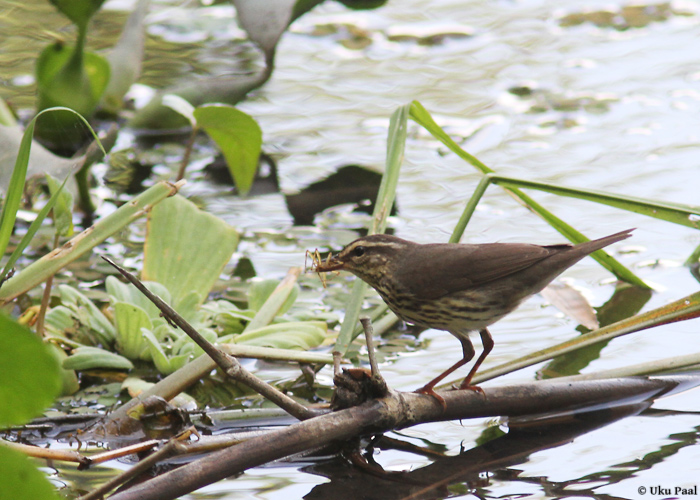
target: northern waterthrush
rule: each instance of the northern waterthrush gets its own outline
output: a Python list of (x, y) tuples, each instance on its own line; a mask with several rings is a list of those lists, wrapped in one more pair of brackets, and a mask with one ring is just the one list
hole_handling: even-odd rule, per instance
[(373, 287), (396, 315), (407, 322), (430, 328), (448, 331), (461, 342), (463, 358), (416, 392), (432, 395), (442, 401), (433, 389), (442, 380), (454, 371), (469, 362), (475, 356), (475, 350), (469, 338), (469, 332), (479, 331), (483, 346), (483, 351), (459, 388), (482, 391), (471, 383), (472, 378), (495, 344), (487, 327), (513, 311), (523, 300), (545, 288), (555, 277), (590, 253), (631, 236), (631, 229), (602, 238), (575, 245), (565, 244), (543, 246), (517, 243), (465, 244), (419, 244), (388, 235), (376, 234), (356, 239), (327, 261), (316, 263), (315, 270), (321, 272), (340, 270), (349, 271)]

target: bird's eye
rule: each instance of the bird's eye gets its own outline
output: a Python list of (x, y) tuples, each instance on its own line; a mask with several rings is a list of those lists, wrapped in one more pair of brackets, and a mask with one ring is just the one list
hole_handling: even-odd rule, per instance
[(366, 248), (362, 246), (357, 246), (352, 252), (354, 257), (360, 257), (364, 255), (366, 251)]

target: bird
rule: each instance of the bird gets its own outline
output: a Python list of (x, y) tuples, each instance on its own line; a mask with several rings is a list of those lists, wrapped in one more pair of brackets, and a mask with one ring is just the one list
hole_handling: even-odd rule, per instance
[(375, 289), (390, 309), (405, 322), (428, 328), (447, 331), (458, 339), (462, 348), (462, 358), (415, 392), (432, 396), (444, 405), (444, 399), (434, 391), (434, 387), (446, 377), (473, 359), (476, 352), (468, 334), (478, 331), (484, 348), (459, 388), (483, 393), (481, 388), (471, 384), (471, 380), (495, 345), (488, 327), (516, 309), (522, 301), (539, 292), (564, 271), (591, 253), (629, 237), (634, 229), (629, 229), (602, 238), (577, 244), (540, 245), (523, 243), (496, 243), (474, 244), (444, 243), (420, 244), (387, 234), (375, 234), (358, 238), (326, 260), (316, 262), (315, 272), (348, 271)]

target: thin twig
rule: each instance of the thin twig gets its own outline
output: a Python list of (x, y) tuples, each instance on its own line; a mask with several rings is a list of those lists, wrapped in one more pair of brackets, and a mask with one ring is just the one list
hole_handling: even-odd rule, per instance
[(246, 385), (272, 402), (285, 410), (291, 415), (302, 420), (318, 415), (314, 411), (307, 408), (255, 376), (243, 367), (236, 358), (227, 354), (209, 342), (170, 306), (144, 286), (136, 277), (104, 256), (102, 258), (116, 269), (160, 309), (164, 317), (182, 330), (209, 355), (220, 368), (231, 378)]
[[(40, 339), (44, 337), (44, 330), (45, 316), (49, 306), (52, 286), (54, 275), (52, 274), (46, 280), (40, 308), (37, 318), (35, 330)], [(54, 249), (58, 248), (59, 239), (58, 228), (54, 237)]]
[(333, 351), (332, 356), (333, 354), (333, 370), (334, 376), (335, 376), (341, 373), (341, 371), (340, 366), (342, 357), (342, 353), (341, 353), (337, 351)]
[(168, 458), (172, 455), (181, 453), (180, 449), (183, 445), (180, 441), (182, 434), (170, 440), (161, 448), (136, 464), (136, 465), (101, 485), (97, 488), (82, 496), (77, 500), (94, 500), (103, 498), (107, 493), (149, 469), (162, 460)]
[(186, 147), (178, 172), (177, 176), (176, 181), (180, 181), (184, 178), (186, 167), (188, 166), (190, 158), (197, 135), (199, 131), (198, 127), (194, 126), (189, 137)]
[(359, 320), (364, 330), (369, 360), (371, 371), (373, 377), (381, 377), (376, 359), (373, 342), (373, 329), (371, 321), (369, 317), (361, 317)]
[(373, 341), (373, 328), (370, 318), (365, 316), (360, 318), (359, 320), (362, 325), (365, 335), (366, 342), (371, 371), (371, 378), (373, 390), (376, 397), (384, 397), (388, 392), (388, 384), (381, 374), (377, 363), (376, 358)]

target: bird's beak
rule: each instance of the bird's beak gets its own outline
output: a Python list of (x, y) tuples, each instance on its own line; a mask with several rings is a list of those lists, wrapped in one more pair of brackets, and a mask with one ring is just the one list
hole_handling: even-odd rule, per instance
[(345, 263), (336, 256), (334, 256), (324, 261), (320, 261), (315, 267), (314, 271), (319, 273), (332, 271), (343, 270)]

